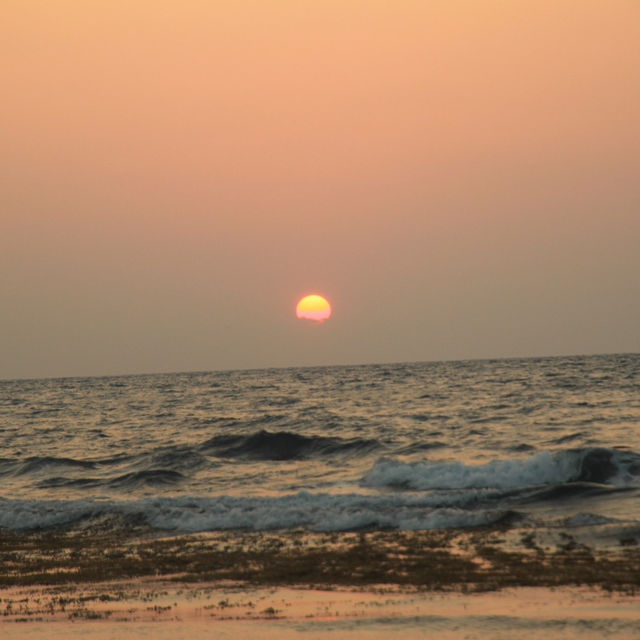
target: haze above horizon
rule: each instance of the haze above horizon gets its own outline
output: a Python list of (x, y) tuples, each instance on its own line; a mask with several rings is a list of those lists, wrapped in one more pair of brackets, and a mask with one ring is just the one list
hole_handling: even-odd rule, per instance
[[(543, 0), (508, 3), (486, 0), (298, 2), (170, 3), (135, 0), (125, 3), (63, 1), (54, 3), (6, 0), (1, 8), (0, 77), (4, 91), (0, 107), (0, 379), (385, 362), (403, 362), (640, 351), (640, 44), (640, 3), (625, 0), (585, 3)], [(295, 318), (295, 303), (310, 290), (326, 293), (334, 311), (330, 321), (319, 325)]]

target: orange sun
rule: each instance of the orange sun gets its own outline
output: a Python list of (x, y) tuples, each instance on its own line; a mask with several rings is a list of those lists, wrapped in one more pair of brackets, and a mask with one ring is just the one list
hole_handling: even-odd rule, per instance
[(322, 322), (330, 318), (332, 311), (330, 304), (324, 297), (316, 294), (306, 296), (299, 301), (296, 308), (296, 318), (310, 320), (317, 322)]

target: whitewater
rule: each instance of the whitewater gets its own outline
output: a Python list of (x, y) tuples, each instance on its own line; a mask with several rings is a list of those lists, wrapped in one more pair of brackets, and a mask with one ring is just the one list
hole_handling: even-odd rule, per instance
[(180, 533), (223, 530), (273, 530), (299, 528), (315, 531), (473, 528), (516, 522), (522, 527), (581, 527), (604, 524), (625, 529), (640, 527), (640, 355), (616, 355), (300, 368), (106, 377), (0, 381), (0, 529), (25, 530), (86, 526), (97, 519), (144, 525), (160, 532)]

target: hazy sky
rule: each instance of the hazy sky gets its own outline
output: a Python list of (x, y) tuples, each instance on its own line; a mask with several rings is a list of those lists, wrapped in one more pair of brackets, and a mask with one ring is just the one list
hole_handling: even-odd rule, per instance
[[(2, 0), (0, 11), (0, 378), (32, 377), (490, 357), (640, 351), (640, 2), (636, 0), (200, 0)], [(295, 319), (296, 300), (314, 291), (330, 298), (334, 317), (320, 326)]]

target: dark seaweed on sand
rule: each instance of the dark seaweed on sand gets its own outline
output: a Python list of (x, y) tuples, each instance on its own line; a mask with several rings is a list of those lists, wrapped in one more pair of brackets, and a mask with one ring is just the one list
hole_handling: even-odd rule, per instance
[(309, 586), (393, 584), (436, 590), (485, 591), (506, 587), (584, 585), (635, 593), (640, 586), (640, 548), (626, 539), (617, 550), (594, 550), (575, 541), (569, 534), (561, 533), (557, 544), (550, 549), (539, 546), (533, 533), (523, 534), (518, 549), (506, 544), (497, 530), (400, 532), (390, 531), (310, 534), (301, 530), (269, 534), (233, 532), (165, 538), (148, 537), (149, 533), (128, 529), (122, 532), (111, 530), (20, 532), (0, 531), (0, 587), (19, 585), (50, 585), (130, 579), (151, 576), (182, 582), (236, 581), (254, 585), (298, 585)]

